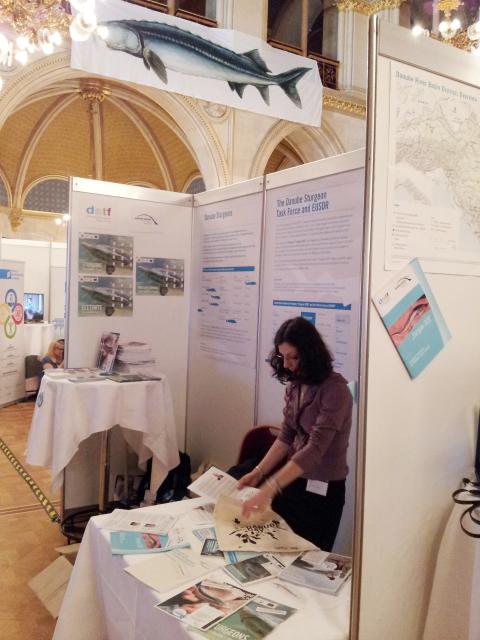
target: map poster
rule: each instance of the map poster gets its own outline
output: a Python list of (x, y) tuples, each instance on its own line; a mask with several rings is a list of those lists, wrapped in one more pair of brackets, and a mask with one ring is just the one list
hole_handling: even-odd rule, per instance
[(396, 274), (373, 298), (375, 306), (411, 378), (417, 377), (438, 354), (449, 340), (451, 336), (418, 260), (414, 259), (403, 269)]
[(410, 66), (391, 62), (391, 88), (389, 146), (385, 268), (396, 270), (414, 257), (421, 259), (425, 272), (471, 275), (480, 275), (480, 209), (477, 195), (480, 191), (480, 137), (476, 134), (480, 128), (480, 90), (470, 86)]

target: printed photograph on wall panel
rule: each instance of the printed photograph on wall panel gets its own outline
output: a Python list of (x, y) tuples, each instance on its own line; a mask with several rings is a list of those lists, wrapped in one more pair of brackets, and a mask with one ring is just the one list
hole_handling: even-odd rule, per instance
[(261, 193), (198, 208), (196, 223), (198, 227), (197, 247), (200, 258), (200, 272), (196, 275), (198, 283), (193, 308), (197, 318), (197, 343), (201, 352), (209, 357), (233, 362), (254, 368), (256, 355), (256, 325), (258, 310), (258, 270), (260, 243), (261, 206)]
[(389, 143), (389, 158), (385, 268), (398, 269), (414, 257), (421, 259), (425, 272), (480, 275), (480, 210), (476, 196), (480, 189), (480, 139), (476, 133), (480, 128), (480, 90), (429, 72), (391, 62), (391, 89)]
[(86, 274), (125, 276), (128, 275), (133, 275), (133, 237), (126, 236), (96, 233), (79, 232), (79, 273)]
[(136, 295), (171, 296), (184, 295), (184, 260), (180, 259), (149, 257), (136, 257)]
[(79, 276), (78, 285), (78, 315), (82, 317), (89, 316), (110, 316), (114, 315), (123, 317), (132, 315), (133, 311), (133, 279), (124, 277), (96, 276)]
[(360, 258), (361, 254), (363, 193), (363, 169), (276, 189), (269, 193), (267, 202), (270, 230), (267, 236), (269, 261), (272, 269), (271, 281), (272, 335), (286, 319), (296, 316), (304, 317), (314, 324), (325, 340), (335, 359), (334, 368), (349, 380), (356, 379), (356, 342), (359, 306)]

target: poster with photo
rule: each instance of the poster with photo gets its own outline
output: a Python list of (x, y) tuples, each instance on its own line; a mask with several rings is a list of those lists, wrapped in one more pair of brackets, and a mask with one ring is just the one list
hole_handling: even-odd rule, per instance
[(129, 236), (83, 232), (79, 232), (79, 273), (84, 274), (101, 274), (121, 276), (129, 275), (133, 275), (133, 237)]
[(99, 349), (97, 356), (96, 367), (100, 369), (102, 372), (111, 373), (113, 369), (113, 366), (118, 348), (120, 334), (117, 332), (103, 332), (100, 342)]
[(184, 259), (179, 259), (152, 257), (136, 257), (136, 295), (148, 295), (159, 296), (184, 295)]
[(396, 274), (373, 298), (374, 304), (411, 378), (417, 377), (438, 354), (449, 340), (451, 336), (434, 296), (418, 260), (414, 259), (403, 269)]
[(78, 314), (80, 317), (93, 316), (112, 316), (113, 314), (123, 317), (132, 315), (133, 311), (133, 279), (124, 277), (94, 276), (80, 276), (78, 283)]

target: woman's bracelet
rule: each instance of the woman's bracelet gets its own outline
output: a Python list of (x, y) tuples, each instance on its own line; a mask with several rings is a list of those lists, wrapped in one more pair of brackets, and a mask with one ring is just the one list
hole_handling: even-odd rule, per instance
[(265, 478), (265, 474), (259, 465), (256, 465), (254, 468), (259, 471), (260, 475), (261, 474), (263, 480)]
[(265, 483), (273, 490), (275, 495), (277, 494), (281, 494), (282, 492), (282, 488), (278, 482), (275, 477), (271, 476), (269, 478), (265, 478)]

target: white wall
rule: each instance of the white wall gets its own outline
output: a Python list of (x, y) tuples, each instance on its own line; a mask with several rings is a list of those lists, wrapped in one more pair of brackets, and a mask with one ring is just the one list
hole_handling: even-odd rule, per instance
[[(473, 436), (480, 398), (479, 378), (480, 344), (478, 321), (480, 314), (480, 279), (476, 277), (427, 273), (427, 277), (452, 336), (451, 341), (415, 380), (410, 379), (381, 321), (371, 306), (368, 322), (367, 371), (368, 398), (360, 398), (360, 409), (366, 410), (365, 499), (363, 513), (363, 541), (359, 639), (364, 640), (421, 640), (437, 549), (441, 534), (452, 506), (451, 494), (463, 476), (468, 475), (473, 459)], [(386, 236), (385, 232), (388, 167), (386, 148), (388, 142), (390, 61), (382, 55), (377, 62), (378, 90), (376, 95), (374, 197), (371, 242), (371, 280), (367, 300), (393, 276), (384, 269)], [(380, 51), (414, 66), (421, 65), (453, 78), (457, 76), (478, 87), (478, 69), (475, 59), (450, 47), (424, 39), (414, 41), (408, 31), (381, 24)]]

